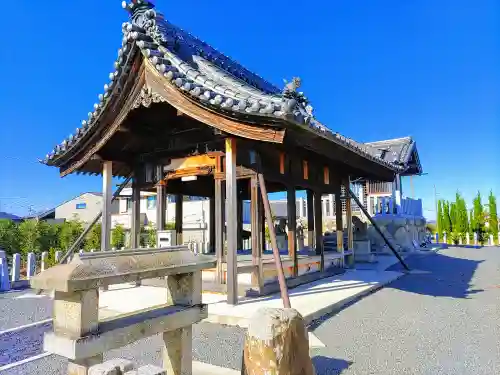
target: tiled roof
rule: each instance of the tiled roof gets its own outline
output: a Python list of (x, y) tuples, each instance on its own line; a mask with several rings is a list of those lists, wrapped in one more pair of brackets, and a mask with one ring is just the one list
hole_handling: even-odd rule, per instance
[(58, 159), (64, 156), (86, 136), (97, 121), (101, 113), (105, 111), (106, 105), (116, 88), (120, 75), (127, 74), (130, 69), (127, 65), (128, 57), (139, 48), (141, 52), (156, 68), (163, 76), (185, 94), (196, 100), (201, 104), (232, 115), (257, 116), (285, 120), (289, 123), (306, 128), (323, 137), (393, 170), (400, 170), (401, 167), (375, 155), (369, 147), (332, 131), (315, 119), (307, 99), (302, 92), (297, 91), (301, 81), (295, 79), (281, 90), (199, 39), (167, 21), (162, 14), (156, 11), (153, 4), (148, 0), (136, 0), (129, 3), (124, 2), (122, 6), (130, 12), (130, 21), (123, 24), (123, 33), (122, 46), (119, 50), (114, 72), (110, 73), (110, 82), (104, 86), (104, 93), (99, 95), (99, 100), (94, 106), (94, 110), (88, 114), (88, 120), (82, 121), (82, 126), (49, 153), (42, 162), (49, 165), (58, 165)]
[[(413, 152), (416, 151), (416, 142), (410, 137), (401, 137), (403, 138), (398, 138), (379, 141), (365, 143), (369, 148), (374, 156), (381, 158), (388, 162), (401, 165), (404, 168), (406, 168), (411, 158)], [(422, 172), (420, 162), (417, 154), (417, 160), (416, 160), (420, 174)]]

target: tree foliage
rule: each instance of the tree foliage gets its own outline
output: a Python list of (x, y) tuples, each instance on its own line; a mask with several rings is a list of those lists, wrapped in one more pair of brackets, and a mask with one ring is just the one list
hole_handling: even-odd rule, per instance
[(441, 240), (443, 237), (443, 201), (441, 200), (438, 201), (437, 215), (436, 219), (437, 227), (437, 232)]
[(494, 241), (496, 241), (498, 237), (498, 221), (497, 210), (496, 197), (494, 196), (492, 191), (491, 190), (488, 198), (489, 218), (488, 220), (489, 224), (489, 231), (494, 237)]
[(25, 255), (30, 252), (39, 252), (40, 248), (40, 230), (39, 225), (37, 220), (25, 220), (18, 226), (19, 240), (19, 249), (22, 254)]
[(85, 240), (84, 249), (87, 251), (100, 249), (101, 245), (101, 233), (102, 227), (101, 223), (96, 223), (87, 235)]
[(449, 235), (452, 231), (452, 223), (450, 215), (450, 207), (449, 202), (445, 201), (443, 201), (443, 232), (445, 232)]
[(0, 248), (4, 250), (7, 254), (11, 255), (19, 250), (19, 242), (18, 227), (13, 221), (5, 219), (0, 219)]
[(123, 226), (118, 224), (113, 229), (111, 233), (111, 246), (116, 249), (119, 249), (125, 246), (125, 230)]
[(84, 229), (83, 225), (80, 221), (76, 220), (72, 220), (68, 221), (65, 221), (61, 226), (59, 233), (59, 249), (63, 251), (67, 251), (74, 243), (78, 237), (82, 234)]
[(476, 196), (473, 201), (473, 218), (474, 224), (473, 231), (477, 233), (478, 240), (481, 244), (484, 243), (486, 230), (485, 223), (485, 215), (484, 208), (482, 202), (482, 198), (479, 190)]

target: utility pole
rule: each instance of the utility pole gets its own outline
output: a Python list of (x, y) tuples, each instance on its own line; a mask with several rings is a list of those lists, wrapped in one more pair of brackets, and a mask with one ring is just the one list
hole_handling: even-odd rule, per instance
[(439, 228), (438, 210), (437, 193), (436, 189), (436, 185), (434, 183), (434, 193), (435, 207), (436, 219), (436, 223), (437, 233), (440, 233)]

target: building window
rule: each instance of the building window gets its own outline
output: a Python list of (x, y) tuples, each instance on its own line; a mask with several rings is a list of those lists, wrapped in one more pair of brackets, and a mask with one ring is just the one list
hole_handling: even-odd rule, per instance
[(79, 209), (86, 209), (86, 203), (77, 203), (76, 206), (77, 211)]
[(156, 196), (151, 196), (147, 197), (147, 209), (155, 209), (156, 207)]
[(132, 209), (132, 199), (127, 198), (126, 200), (127, 204), (127, 211)]

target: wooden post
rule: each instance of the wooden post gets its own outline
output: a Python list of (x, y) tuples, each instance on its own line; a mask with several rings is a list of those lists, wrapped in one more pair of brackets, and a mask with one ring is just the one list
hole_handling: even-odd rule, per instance
[(183, 243), (183, 195), (181, 194), (176, 194), (175, 197), (175, 223), (176, 237), (177, 241), (176, 244), (178, 245), (182, 245)]
[(221, 158), (218, 156), (216, 164), (215, 189), (215, 250), (217, 262), (217, 270), (216, 279), (217, 283), (221, 284), (225, 283), (224, 270), (224, 259), (225, 261), (224, 252), (225, 244), (224, 240), (225, 218), (225, 196), (223, 186), (224, 183), (221, 175), (222, 171)]
[(209, 203), (209, 237), (209, 249), (207, 249), (209, 253), (215, 253), (216, 244), (215, 246), (216, 238), (216, 201), (215, 196), (211, 197), (210, 196)]
[(315, 248), (314, 245), (314, 238), (315, 234), (314, 227), (315, 229), (314, 220), (314, 195), (312, 190), (307, 190), (307, 215), (308, 237), (308, 246), (311, 251)]
[(275, 266), (277, 271), (279, 284), (284, 308), (291, 308), (290, 301), (282, 264), (277, 244), (276, 235), (273, 222), (271, 210), (266, 187), (263, 175), (260, 173), (258, 173), (258, 180), (260, 188), (265, 214), (266, 219), (268, 226), (273, 253), (275, 262)]
[(166, 223), (166, 184), (161, 180), (163, 176), (163, 166), (157, 166), (157, 178), (160, 180), (156, 188), (157, 192), (156, 213), (156, 222), (157, 230), (160, 231), (165, 229)]
[(323, 238), (322, 207), (322, 201), (321, 197), (322, 197), (321, 193), (316, 191), (314, 194), (314, 205), (315, 227), (315, 232), (316, 254), (321, 256), (321, 261), (320, 270), (324, 272), (324, 249)]
[(342, 208), (341, 189), (341, 185), (337, 184), (334, 195), (335, 199), (335, 208), (336, 226), (337, 248), (337, 252), (342, 253), (342, 265), (344, 265), (344, 247), (343, 224), (343, 215)]
[(289, 256), (293, 259), (293, 276), (298, 276), (298, 262), (297, 251), (296, 218), (296, 194), (295, 187), (291, 186), (287, 186), (287, 209), (288, 231), (288, 252)]
[(243, 201), (238, 191), (237, 192), (238, 196), (237, 197), (237, 250), (243, 250)]
[(140, 195), (139, 176), (140, 172), (139, 168), (135, 168), (134, 178), (132, 184), (132, 195), (131, 220), (130, 243), (130, 248), (135, 249), (139, 248), (140, 243), (139, 239), (140, 233)]
[(236, 164), (236, 139), (232, 138), (225, 139), (226, 152), (225, 156), (226, 166), (225, 170), (226, 180), (226, 192), (227, 214), (227, 300), (227, 304), (236, 305), (238, 301), (237, 274), (237, 231), (238, 227), (237, 222), (237, 197)]
[(101, 251), (108, 251), (111, 247), (111, 202), (113, 194), (112, 193), (112, 161), (104, 161), (103, 166), (103, 190), (102, 213), (101, 242)]
[(262, 226), (261, 203), (259, 197), (257, 175), (251, 177), (250, 182), (251, 210), (251, 235), (252, 257), (252, 264), (254, 268), (252, 275), (252, 285), (258, 287), (259, 291), (260, 291), (263, 285), (262, 262)]
[[(167, 374), (178, 375), (192, 375), (192, 326), (182, 328), (163, 333), (163, 339), (164, 345), (162, 349), (163, 353), (163, 368)], [(192, 273), (167, 276), (167, 305), (179, 305), (192, 306), (202, 304), (202, 278), (201, 271)]]
[[(351, 198), (349, 193), (350, 189), (350, 182), (349, 177), (345, 177), (342, 181), (344, 187), (346, 203), (347, 239), (347, 246), (349, 251), (354, 251), (354, 245), (352, 219), (352, 209)], [(354, 254), (348, 256), (347, 265), (350, 267), (354, 267)]]

